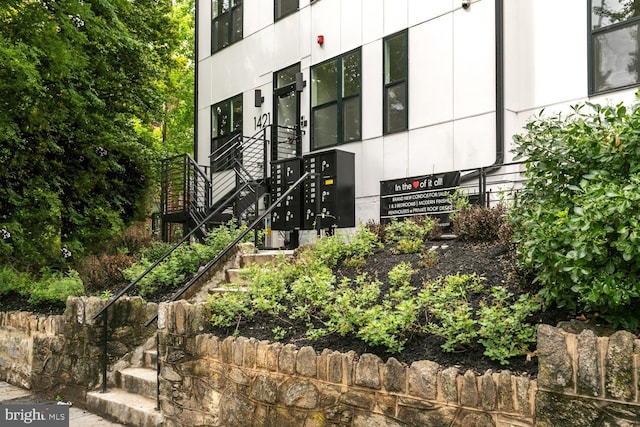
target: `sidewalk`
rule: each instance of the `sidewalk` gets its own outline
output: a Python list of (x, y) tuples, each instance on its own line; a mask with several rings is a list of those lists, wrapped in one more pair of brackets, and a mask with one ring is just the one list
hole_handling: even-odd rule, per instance
[[(0, 405), (11, 404), (39, 404), (54, 403), (50, 400), (46, 400), (34, 395), (29, 391), (12, 385), (0, 380)], [(122, 424), (114, 423), (96, 415), (71, 405), (69, 412), (69, 427), (105, 427), (120, 426)]]

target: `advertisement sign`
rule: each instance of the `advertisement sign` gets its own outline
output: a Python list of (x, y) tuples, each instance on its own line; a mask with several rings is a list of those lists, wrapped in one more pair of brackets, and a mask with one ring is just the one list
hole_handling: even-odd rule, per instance
[(398, 179), (380, 182), (380, 219), (381, 223), (389, 222), (391, 218), (400, 218), (421, 215), (429, 215), (440, 218), (440, 226), (444, 228), (450, 227), (449, 215), (453, 210), (451, 195), (458, 188), (460, 181), (460, 172), (449, 172), (445, 173)]

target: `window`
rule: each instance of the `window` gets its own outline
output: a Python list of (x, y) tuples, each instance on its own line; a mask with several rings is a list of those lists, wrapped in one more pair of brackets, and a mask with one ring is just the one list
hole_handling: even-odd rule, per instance
[(407, 30), (385, 38), (384, 43), (384, 106), (383, 125), (385, 134), (406, 130), (408, 126), (408, 49)]
[(318, 149), (362, 139), (361, 138), (361, 53), (359, 49), (315, 66), (311, 70), (312, 90), (312, 149)]
[(589, 0), (590, 9), (589, 20), (591, 37), (590, 46), (590, 70), (589, 74), (590, 88), (590, 93), (601, 93), (640, 85), (640, 42), (639, 38), (640, 16), (640, 3), (636, 1), (620, 0)]
[(214, 172), (230, 169), (233, 167), (233, 152), (225, 150), (225, 144), (238, 135), (242, 133), (242, 94), (221, 102), (212, 106), (212, 126), (211, 153), (214, 154), (211, 158), (211, 167)]
[(299, 0), (274, 0), (274, 22), (298, 10), (299, 4)]
[(242, 0), (212, 0), (212, 42), (211, 51), (213, 53), (242, 39), (243, 35), (243, 15)]

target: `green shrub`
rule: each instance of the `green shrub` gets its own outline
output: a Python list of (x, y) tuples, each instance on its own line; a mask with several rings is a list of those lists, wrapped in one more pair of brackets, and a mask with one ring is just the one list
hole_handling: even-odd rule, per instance
[(81, 279), (76, 271), (72, 270), (65, 274), (58, 272), (51, 272), (47, 270), (43, 270), (41, 279), (34, 283), (28, 293), (29, 301), (35, 304), (53, 302), (64, 303), (69, 296), (77, 296), (84, 295), (84, 287)]
[(491, 289), (492, 300), (490, 304), (485, 301), (481, 302), (478, 323), (480, 327), (478, 334), (478, 340), (485, 348), (484, 354), (494, 360), (498, 360), (502, 364), (507, 364), (509, 358), (527, 354), (529, 350), (529, 344), (536, 341), (536, 326), (527, 323), (527, 318), (540, 309), (538, 301), (527, 294), (522, 295), (513, 303), (513, 294), (509, 293), (504, 287), (498, 286)]
[(437, 221), (429, 217), (415, 217), (399, 221), (394, 218), (384, 227), (384, 244), (390, 248), (394, 253), (417, 253), (421, 251), (424, 241), (432, 237), (434, 230), (438, 230)]
[(478, 242), (492, 242), (499, 239), (501, 230), (504, 230), (506, 222), (506, 207), (500, 204), (494, 207), (487, 207), (474, 205), (470, 205), (457, 212), (453, 221), (453, 232), (462, 240)]
[(457, 274), (441, 278), (433, 282), (426, 284), (419, 297), (426, 310), (427, 318), (426, 331), (446, 339), (441, 347), (445, 351), (450, 352), (462, 350), (471, 346), (474, 342), (477, 335), (475, 328), (476, 322), (473, 317), (473, 309), (468, 300), (469, 293), (482, 291), (483, 278), (476, 275)]
[[(223, 249), (234, 240), (245, 230), (247, 226), (238, 226), (234, 219), (225, 225), (218, 226), (209, 233), (205, 240), (206, 244), (194, 243), (178, 247), (173, 253), (138, 282), (139, 291), (142, 296), (148, 295), (164, 288), (175, 288), (194, 275), (201, 266), (205, 265), (210, 261)], [(132, 281), (139, 277), (145, 270), (165, 253), (160, 250), (167, 248), (165, 244), (155, 246), (144, 252), (153, 259), (142, 258), (140, 262), (133, 265), (123, 272), (124, 276), (128, 281)], [(242, 241), (251, 241), (253, 237), (250, 232)]]
[(639, 320), (637, 307), (640, 302), (640, 291), (637, 278), (640, 271), (640, 223), (637, 214), (640, 210), (640, 140), (637, 136), (640, 131), (640, 110), (636, 104), (631, 110), (622, 105), (608, 106), (585, 104), (573, 108), (572, 114), (535, 118), (527, 124), (525, 134), (516, 136), (516, 153), (527, 160), (526, 181), (518, 203), (514, 211), (515, 239), (518, 243), (521, 265), (532, 272), (541, 286), (540, 296), (545, 304), (600, 312), (612, 323), (635, 328)]

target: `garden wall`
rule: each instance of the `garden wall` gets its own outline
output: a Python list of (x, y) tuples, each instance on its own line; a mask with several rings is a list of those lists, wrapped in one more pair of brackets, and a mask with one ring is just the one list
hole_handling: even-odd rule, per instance
[(535, 383), (527, 377), (511, 375), (508, 371), (478, 375), (470, 371), (462, 372), (455, 368), (444, 369), (434, 362), (420, 361), (407, 366), (392, 358), (385, 363), (375, 355), (323, 351), (319, 356), (311, 346), (302, 348), (243, 337), (221, 339), (213, 335), (200, 333), (205, 323), (203, 307), (182, 302), (160, 305), (159, 327), (160, 335), (160, 398), (166, 426), (215, 426), (234, 427), (263, 426), (296, 427), (343, 426), (364, 427), (387, 426), (533, 426)]
[(630, 332), (619, 331), (607, 337), (599, 337), (592, 329), (585, 329), (585, 325), (579, 321), (568, 324), (561, 329), (541, 324), (538, 329), (538, 346), (539, 372), (537, 380), (538, 388), (536, 395), (536, 427), (578, 427), (609, 426), (629, 427), (640, 426), (640, 340)]
[[(537, 381), (507, 372), (478, 374), (440, 366), (434, 362), (420, 361), (407, 366), (391, 358), (385, 362), (373, 355), (324, 351), (319, 355), (310, 347), (301, 348), (242, 337), (218, 337), (203, 332), (207, 322), (203, 306), (181, 302), (161, 304), (158, 318), (160, 374), (160, 398), (166, 426), (242, 426), (313, 427), (317, 426), (386, 427), (416, 426), (583, 427), (599, 426), (640, 427), (640, 340), (629, 332), (617, 332), (609, 336), (599, 336), (581, 322), (566, 324), (559, 328), (540, 324), (538, 332), (538, 355), (539, 369)], [(101, 322), (93, 323), (92, 317), (106, 301), (95, 298), (75, 298), (68, 301), (65, 315), (45, 316), (21, 312), (0, 313), (0, 379), (52, 396), (58, 395), (82, 406), (87, 391), (97, 389), (101, 382)], [(156, 306), (133, 297), (118, 302), (116, 313), (109, 316), (111, 368), (117, 360), (136, 358), (131, 349), (141, 346), (156, 330), (142, 326)]]
[[(37, 315), (25, 312), (0, 312), (0, 379), (52, 397), (61, 396), (81, 405), (85, 402), (86, 392), (96, 389), (101, 383), (101, 346), (102, 322), (94, 323), (92, 318), (107, 301), (96, 298), (81, 297), (68, 299), (64, 315), (49, 316)], [(144, 328), (144, 324), (154, 307), (146, 304), (139, 297), (117, 301), (115, 310), (109, 309), (108, 329), (111, 336), (108, 348), (111, 362), (117, 361), (144, 342), (156, 331), (152, 328)]]

